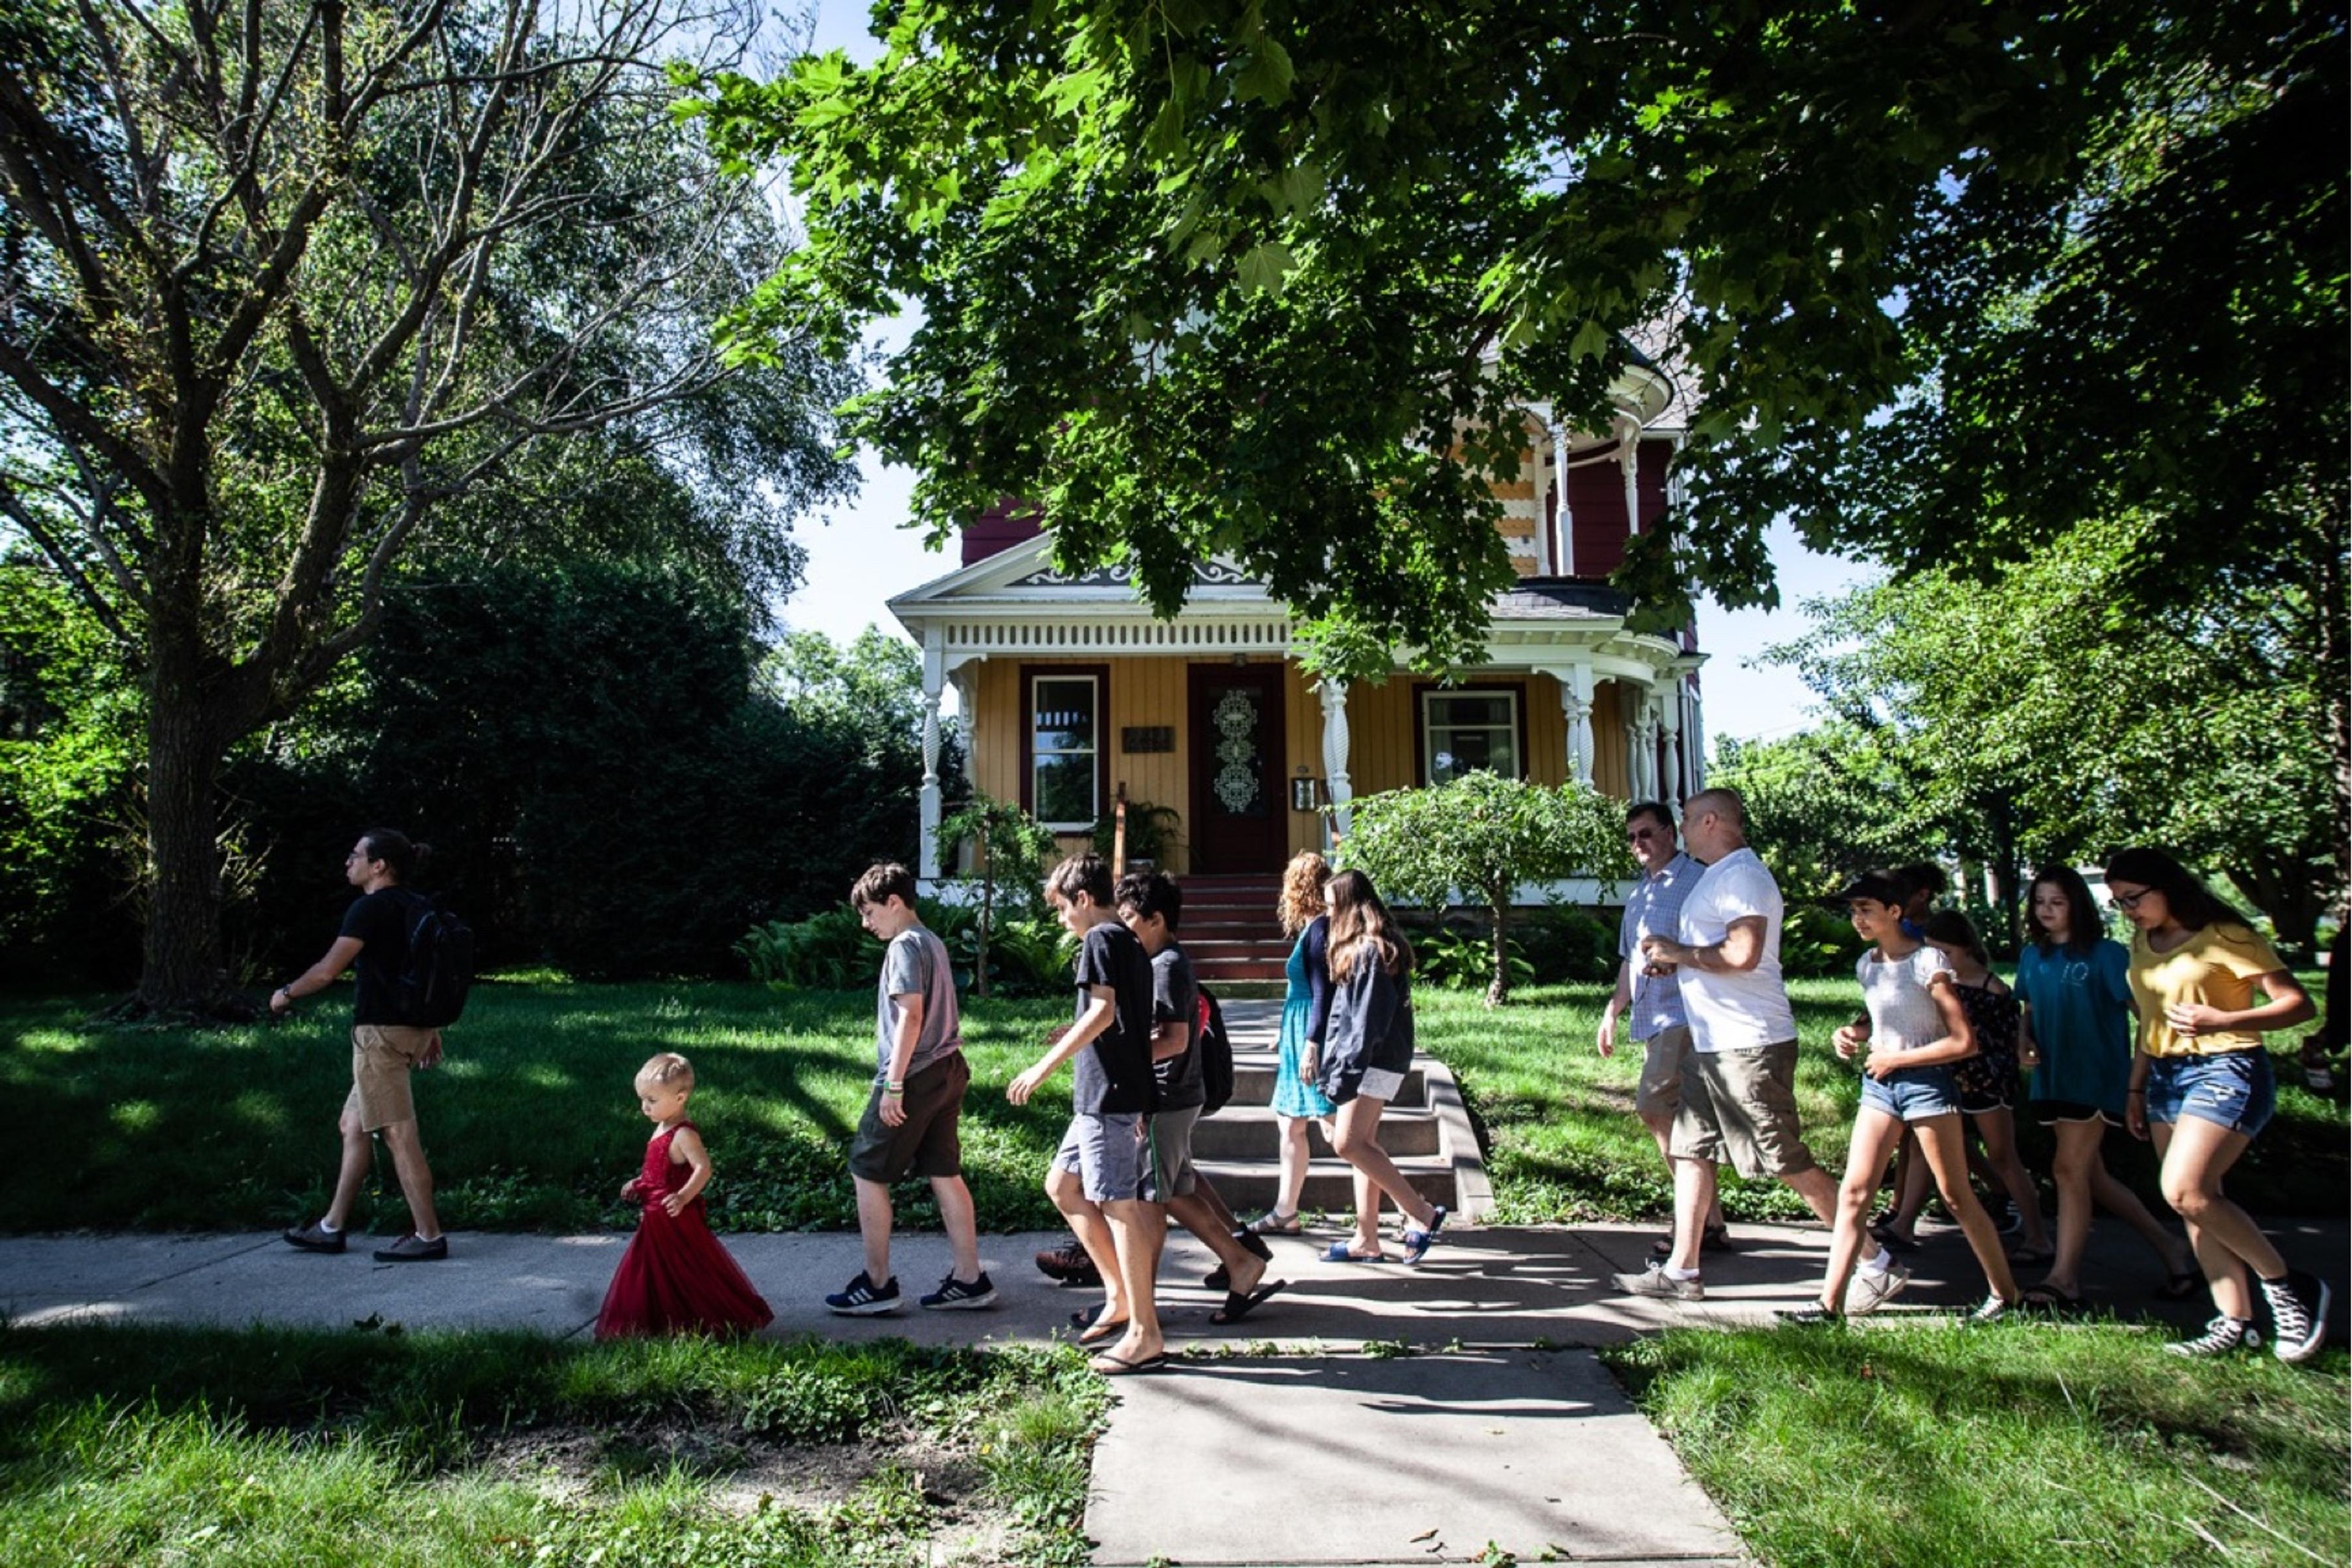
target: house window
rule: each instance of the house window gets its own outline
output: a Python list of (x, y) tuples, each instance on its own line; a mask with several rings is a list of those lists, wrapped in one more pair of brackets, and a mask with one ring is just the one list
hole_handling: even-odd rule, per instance
[(1034, 676), (1032, 680), (1031, 774), (1033, 814), (1045, 826), (1065, 829), (1090, 829), (1102, 812), (1098, 793), (1101, 681), (1096, 675)]
[(1522, 775), (1519, 706), (1520, 692), (1511, 689), (1449, 690), (1425, 689), (1421, 693), (1423, 754), (1428, 784), (1444, 784), (1474, 771), (1488, 771), (1513, 780)]

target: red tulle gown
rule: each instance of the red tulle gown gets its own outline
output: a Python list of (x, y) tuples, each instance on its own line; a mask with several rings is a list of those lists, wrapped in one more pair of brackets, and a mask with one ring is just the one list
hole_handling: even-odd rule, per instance
[(640, 1224), (619, 1264), (598, 1318), (595, 1332), (598, 1340), (698, 1331), (724, 1333), (755, 1331), (770, 1323), (773, 1314), (731, 1256), (709, 1230), (703, 1199), (698, 1195), (673, 1219), (659, 1201), (690, 1176), (691, 1165), (671, 1163), (669, 1148), (678, 1128), (658, 1133), (649, 1141), (639, 1182)]

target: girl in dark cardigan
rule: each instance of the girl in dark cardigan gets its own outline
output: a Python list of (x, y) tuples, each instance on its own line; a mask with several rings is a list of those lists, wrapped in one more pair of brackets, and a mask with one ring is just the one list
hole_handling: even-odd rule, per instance
[(1415, 1048), (1411, 994), (1412, 951), (1365, 874), (1351, 869), (1333, 876), (1326, 890), (1329, 911), (1328, 962), (1332, 993), (1325, 1037), (1307, 1043), (1303, 1072), (1335, 1105), (1332, 1140), (1335, 1151), (1355, 1169), (1358, 1214), (1355, 1240), (1334, 1242), (1326, 1256), (1332, 1261), (1381, 1261), (1378, 1199), (1384, 1191), (1407, 1216), (1403, 1261), (1420, 1262), (1446, 1217), (1445, 1207), (1430, 1204), (1408, 1183), (1377, 1140), (1383, 1106), (1400, 1090)]

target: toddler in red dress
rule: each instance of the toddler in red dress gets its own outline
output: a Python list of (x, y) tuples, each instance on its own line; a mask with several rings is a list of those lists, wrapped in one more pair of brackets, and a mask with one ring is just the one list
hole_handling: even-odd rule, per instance
[(643, 1113), (656, 1124), (639, 1175), (624, 1184), (622, 1200), (642, 1205), (642, 1220), (617, 1268), (596, 1323), (597, 1339), (697, 1331), (721, 1333), (753, 1331), (771, 1322), (773, 1313), (728, 1252), (709, 1229), (701, 1194), (712, 1175), (712, 1164), (698, 1131), (684, 1112), (696, 1081), (690, 1063), (681, 1055), (663, 1052), (648, 1060), (635, 1079)]

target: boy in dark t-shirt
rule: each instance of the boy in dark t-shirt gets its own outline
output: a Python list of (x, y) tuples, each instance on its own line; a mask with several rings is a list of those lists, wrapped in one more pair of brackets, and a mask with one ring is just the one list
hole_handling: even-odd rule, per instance
[(1264, 1300), (1286, 1287), (1286, 1281), (1265, 1282), (1269, 1266), (1264, 1242), (1244, 1234), (1192, 1159), (1192, 1132), (1207, 1099), (1197, 1026), (1201, 993), (1189, 959), (1175, 938), (1182, 906), (1182, 891), (1171, 879), (1153, 871), (1122, 878), (1115, 895), (1119, 918), (1150, 957), (1154, 984), (1154, 1070), (1160, 1088), (1160, 1108), (1153, 1118), (1149, 1142), (1152, 1156), (1151, 1195), (1219, 1258), (1220, 1270), (1210, 1278), (1211, 1288), (1225, 1290), (1225, 1300), (1210, 1320), (1219, 1325), (1238, 1322)]
[(1140, 944), (1117, 918), (1108, 867), (1089, 853), (1062, 861), (1045, 880), (1046, 901), (1082, 945), (1076, 965), (1076, 1017), (1072, 1025), (1053, 1034), (1045, 1056), (1007, 1087), (1010, 1102), (1024, 1105), (1065, 1061), (1074, 1063), (1074, 1115), (1047, 1175), (1045, 1191), (1066, 1218), (1106, 1284), (1106, 1304), (1080, 1333), (1080, 1343), (1104, 1346), (1095, 1369), (1111, 1376), (1157, 1368), (1167, 1361), (1156, 1312), (1154, 1279), (1165, 1230), (1166, 1210), (1150, 1197), (1149, 1125), (1158, 1095), (1152, 1070), (1153, 995), (1151, 965)]

